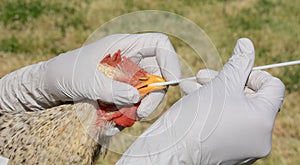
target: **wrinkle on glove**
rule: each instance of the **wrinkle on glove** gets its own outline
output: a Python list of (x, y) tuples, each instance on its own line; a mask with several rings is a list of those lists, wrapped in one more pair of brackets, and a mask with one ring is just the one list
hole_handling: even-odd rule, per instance
[[(224, 165), (241, 164), (252, 164), (258, 159), (264, 157), (270, 153), (272, 140), (272, 133), (275, 117), (278, 109), (282, 102), (284, 91), (284, 87), (281, 81), (278, 79), (266, 74), (251, 73), (254, 61), (254, 48), (252, 42), (248, 39), (243, 38), (237, 41), (233, 54), (229, 61), (225, 64), (221, 72), (209, 83), (189, 94), (183, 97), (178, 101), (148, 129), (133, 143), (116, 164), (119, 165), (136, 165), (143, 164), (147, 165), (158, 164), (189, 164), (213, 165), (220, 164)], [(248, 87), (253, 88), (254, 96), (248, 96), (244, 91), (246, 84), (248, 78)]]
[(49, 96), (45, 91), (44, 85), (45, 67), (45, 62), (40, 62), (40, 63), (28, 66), (21, 69), (15, 71), (7, 75), (0, 79), (0, 106), (3, 110), (10, 111), (36, 111), (40, 110), (57, 105), (62, 103), (61, 101), (57, 100), (57, 98)]

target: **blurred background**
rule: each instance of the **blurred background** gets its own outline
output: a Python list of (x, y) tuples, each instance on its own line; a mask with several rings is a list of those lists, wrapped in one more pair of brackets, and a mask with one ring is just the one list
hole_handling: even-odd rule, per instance
[[(148, 0), (138, 1), (118, 0), (114, 1), (104, 0), (76, 0), (66, 1), (54, 0), (50, 1), (34, 0), (8, 0), (0, 2), (0, 77), (24, 66), (46, 60), (65, 52), (80, 47), (95, 30), (106, 22), (121, 15), (140, 10), (162, 10), (178, 14), (191, 20), (203, 29), (217, 49), (224, 64), (231, 55), (235, 43), (238, 38), (247, 37), (253, 41), (256, 49), (256, 55), (255, 66), (300, 59), (300, 1), (286, 0), (211, 0), (195, 1), (191, 0), (181, 1), (158, 1)], [(300, 163), (300, 115), (299, 111), (300, 93), (300, 65), (266, 70), (282, 80), (286, 86), (286, 94), (284, 102), (275, 122), (272, 151), (269, 156), (256, 162), (255, 165), (292, 165)], [(192, 64), (194, 72), (202, 68), (201, 59), (188, 58), (196, 53), (180, 39), (169, 36), (176, 50), (181, 57)], [(177, 87), (171, 87), (163, 108), (165, 110), (182, 96)], [(99, 159), (98, 164), (113, 164), (120, 158), (120, 154), (109, 151), (107, 155)], [(124, 130), (138, 135), (156, 119), (154, 117), (152, 121), (148, 121), (143, 124), (138, 123), (132, 128)]]

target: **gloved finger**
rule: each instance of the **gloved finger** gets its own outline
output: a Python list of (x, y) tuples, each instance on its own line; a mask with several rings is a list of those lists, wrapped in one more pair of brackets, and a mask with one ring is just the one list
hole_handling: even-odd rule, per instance
[(196, 80), (198, 81), (193, 81), (191, 80), (187, 81), (183, 81), (180, 83), (180, 87), (184, 94), (189, 94), (195, 91), (204, 85), (207, 84), (213, 80), (218, 74), (218, 72), (210, 69), (200, 69), (196, 75)]
[(219, 73), (217, 71), (209, 69), (201, 69), (201, 71), (200, 69), (196, 75), (196, 79), (199, 84), (204, 85), (212, 81)]
[(163, 77), (162, 76), (162, 74), (159, 66), (157, 62), (155, 57), (150, 57), (142, 59), (139, 63), (139, 66), (143, 68), (146, 72), (147, 70), (147, 73), (159, 76)]
[(265, 107), (265, 109), (272, 110), (277, 113), (277, 112), (281, 106), (284, 97), (285, 87), (281, 80), (275, 77), (264, 71), (252, 71), (249, 77), (247, 84), (248, 87), (252, 89), (255, 93), (251, 95), (249, 99), (253, 100), (255, 105), (259, 105)]
[(180, 86), (180, 88), (185, 95), (187, 95), (191, 93), (192, 93), (197, 90), (201, 87), (203, 86), (201, 85), (195, 81), (191, 80), (186, 80), (188, 81), (183, 81), (179, 84)]
[(246, 83), (246, 81), (253, 67), (255, 55), (253, 43), (249, 40), (250, 39), (244, 38), (238, 40), (235, 46), (232, 56), (229, 60), (224, 66), (222, 70), (218, 76), (221, 80), (225, 81), (224, 85), (225, 85), (231, 89), (234, 89), (231, 91), (238, 91), (242, 92)]
[[(139, 51), (138, 54), (141, 56), (142, 60), (153, 57), (155, 58), (151, 58), (156, 60), (161, 72), (162, 76), (168, 81), (177, 79), (179, 78), (181, 74), (178, 56), (175, 51), (167, 35), (160, 33), (150, 33), (150, 34), (144, 36), (144, 42), (142, 47)], [(139, 65), (143, 67), (143, 64)]]
[(96, 72), (95, 80), (93, 86), (93, 91), (88, 92), (86, 93), (87, 97), (88, 98), (94, 100), (100, 100), (106, 102), (113, 103), (117, 105), (128, 105), (137, 103), (140, 99), (140, 95), (137, 89), (132, 86), (128, 84), (116, 81), (111, 79), (107, 77), (102, 73), (100, 72)]
[(169, 81), (179, 79), (181, 75), (180, 66), (177, 54), (175, 52), (169, 40), (167, 40), (161, 45), (160, 46), (162, 47), (158, 47), (156, 51), (156, 58), (159, 66), (161, 70), (162, 75), (165, 79)]
[(156, 91), (149, 93), (146, 97), (141, 100), (141, 104), (139, 106), (137, 110), (137, 114), (139, 118), (144, 118), (150, 115), (157, 107), (162, 101), (165, 95), (165, 91), (161, 90), (160, 91)]

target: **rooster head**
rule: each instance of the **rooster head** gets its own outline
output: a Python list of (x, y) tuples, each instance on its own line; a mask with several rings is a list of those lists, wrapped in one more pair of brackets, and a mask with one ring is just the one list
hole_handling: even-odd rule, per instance
[[(158, 76), (149, 74), (143, 69), (136, 64), (129, 58), (125, 57), (126, 56), (121, 57), (121, 53), (119, 49), (117, 52), (112, 55), (108, 54), (101, 61), (98, 67), (100, 71), (110, 78), (121, 82), (129, 84), (135, 87), (139, 92), (142, 97), (146, 96), (149, 92), (160, 90), (167, 88), (164, 86), (158, 86), (156, 87), (147, 85), (158, 82), (166, 82), (163, 78)], [(99, 109), (98, 113), (99, 121), (100, 123), (103, 119), (107, 121), (114, 121), (119, 129), (132, 126), (138, 119), (136, 111), (141, 102), (135, 104), (132, 106), (127, 106), (119, 108), (116, 105), (104, 103), (98, 100)]]
[(108, 77), (121, 82), (130, 84), (131, 85), (135, 87), (139, 92), (142, 97), (153, 91), (161, 90), (166, 88), (166, 86), (147, 86), (150, 84), (158, 82), (166, 82), (164, 81), (166, 80), (159, 76), (149, 74), (143, 69), (136, 64), (129, 58), (125, 57), (126, 56), (121, 57), (120, 50), (119, 50), (111, 56), (110, 54), (106, 55), (99, 65), (99, 69)]

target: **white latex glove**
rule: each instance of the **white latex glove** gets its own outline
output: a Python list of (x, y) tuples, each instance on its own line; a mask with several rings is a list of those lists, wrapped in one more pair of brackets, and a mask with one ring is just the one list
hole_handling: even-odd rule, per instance
[[(118, 34), (107, 36), (91, 44), (87, 45), (75, 50), (64, 53), (48, 61), (25, 67), (7, 75), (0, 80), (0, 107), (7, 110), (39, 110), (55, 106), (68, 101), (78, 101), (84, 99), (99, 100), (120, 105), (136, 103), (140, 100), (140, 96), (137, 90), (132, 86), (109, 79), (97, 69), (98, 64), (105, 55), (114, 53), (120, 48), (121, 54), (132, 58), (132, 60), (151, 74), (162, 76), (168, 80), (178, 79), (180, 75), (180, 70), (178, 58), (167, 36), (159, 33), (148, 33), (146, 34)], [(151, 93), (143, 99), (138, 111), (138, 117), (144, 117), (151, 113), (161, 101), (165, 95), (165, 91), (157, 91)]]
[[(225, 165), (240, 164), (250, 164), (262, 157), (268, 155), (271, 149), (272, 133), (275, 118), (283, 100), (285, 88), (280, 80), (262, 71), (251, 72), (254, 61), (254, 48), (252, 42), (248, 39), (239, 39), (236, 45), (232, 56), (229, 61), (225, 64), (221, 72), (209, 83), (195, 91), (185, 96), (177, 102), (160, 118), (136, 140), (124, 154), (117, 164), (122, 165), (128, 164), (132, 165), (139, 164), (188, 164), (214, 165), (219, 164)], [(244, 90), (246, 83), (249, 88), (253, 89), (254, 93), (250, 95), (245, 95)]]

